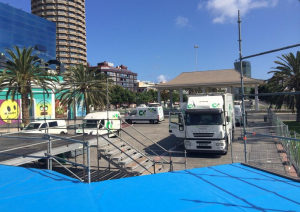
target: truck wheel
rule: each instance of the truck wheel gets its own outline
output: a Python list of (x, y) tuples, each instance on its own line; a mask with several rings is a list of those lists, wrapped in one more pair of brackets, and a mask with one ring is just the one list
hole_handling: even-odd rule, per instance
[(61, 131), (60, 134), (67, 134), (63, 131)]
[(154, 124), (154, 120), (150, 120), (150, 122), (149, 120), (150, 124)]

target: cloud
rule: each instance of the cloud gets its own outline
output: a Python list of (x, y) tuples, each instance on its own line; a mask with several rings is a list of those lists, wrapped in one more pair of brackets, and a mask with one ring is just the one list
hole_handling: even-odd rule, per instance
[(166, 82), (167, 82), (167, 78), (169, 78), (165, 75), (159, 75), (157, 78), (157, 83)]
[(179, 16), (175, 19), (176, 26), (177, 25), (179, 27), (190, 27), (189, 23), (189, 19), (185, 17)]
[(239, 9), (242, 16), (248, 13), (252, 10), (262, 8), (274, 7), (278, 4), (278, 0), (209, 0), (206, 2), (200, 1), (198, 4), (198, 10), (205, 9), (212, 13), (214, 17), (213, 19), (213, 23), (223, 23), (236, 21), (237, 17), (237, 12)]

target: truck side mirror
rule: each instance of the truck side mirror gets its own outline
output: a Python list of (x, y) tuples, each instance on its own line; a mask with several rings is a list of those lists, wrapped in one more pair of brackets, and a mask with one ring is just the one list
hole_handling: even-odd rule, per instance
[(230, 117), (228, 116), (226, 116), (226, 121), (229, 122), (230, 122)]
[(183, 131), (184, 129), (184, 125), (179, 125), (179, 131)]

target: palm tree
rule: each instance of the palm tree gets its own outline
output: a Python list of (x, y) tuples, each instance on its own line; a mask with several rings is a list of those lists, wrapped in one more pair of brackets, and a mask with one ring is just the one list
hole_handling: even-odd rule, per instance
[[(58, 97), (63, 105), (68, 105), (74, 108), (74, 104), (81, 102), (83, 102), (83, 107), (85, 107), (87, 115), (90, 111), (90, 106), (98, 107), (104, 106), (106, 102), (107, 94), (107, 76), (101, 73), (96, 73), (96, 70), (92, 70), (86, 65), (80, 64), (70, 68), (64, 75), (64, 82), (60, 90), (61, 93), (58, 96)], [(111, 82), (112, 81), (108, 80), (108, 91), (110, 91), (111, 86)]]
[[(275, 71), (271, 71), (268, 73), (274, 73), (274, 76), (267, 81), (271, 85), (271, 89), (275, 92), (289, 92), (300, 91), (300, 53), (298, 50), (296, 56), (292, 53), (287, 54), (283, 54), (282, 57), (278, 57), (281, 61), (273, 61), (279, 66), (274, 67)], [(297, 112), (296, 121), (300, 123), (300, 99), (299, 95), (286, 95), (284, 96), (279, 96), (276, 100), (276, 107), (280, 109), (284, 102), (287, 104), (288, 108), (295, 112), (295, 107)]]
[[(56, 84), (59, 80), (55, 75), (45, 70), (45, 67), (41, 67), (41, 59), (38, 58), (38, 54), (32, 55), (34, 48), (30, 47), (21, 49), (17, 46), (13, 46), (14, 50), (6, 48), (6, 52), (10, 55), (11, 59), (7, 58), (8, 62), (5, 65), (6, 68), (0, 72), (0, 90), (8, 88), (6, 95), (6, 100), (10, 95), (13, 102), (17, 92), (20, 93), (22, 101), (22, 121), (25, 125), (29, 123), (29, 108), (31, 105), (34, 96), (32, 90), (32, 86), (41, 87), (49, 96), (49, 90), (54, 90)], [(29, 104), (29, 102), (29, 95), (31, 100)]]

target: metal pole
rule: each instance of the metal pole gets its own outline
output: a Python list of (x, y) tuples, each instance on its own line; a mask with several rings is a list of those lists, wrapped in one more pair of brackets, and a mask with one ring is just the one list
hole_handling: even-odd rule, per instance
[[(106, 92), (107, 96), (107, 123), (106, 127), (109, 129), (109, 122), (108, 124), (109, 120), (109, 114), (108, 109), (109, 105), (108, 90), (108, 75), (106, 75), (106, 79), (107, 77), (106, 81), (107, 89), (107, 94)], [(108, 131), (108, 139), (109, 137), (109, 130)]]
[(45, 106), (45, 87), (43, 83), (43, 97), (44, 105), (43, 109), (44, 117), (44, 123), (46, 123), (46, 119)]
[(198, 48), (200, 47), (196, 45), (194, 46), (195, 50), (195, 58), (196, 70), (197, 72), (197, 48)]
[(185, 149), (184, 153), (185, 157), (185, 171), (187, 168), (187, 162), (186, 153), (187, 153)]
[(91, 179), (90, 166), (90, 151), (89, 142), (87, 141), (85, 145), (86, 145), (87, 149), (87, 165), (88, 179), (88, 183), (91, 183)]
[(19, 124), (19, 110), (18, 97), (18, 92), (19, 88), (17, 83), (17, 101), (16, 101), (18, 106), (17, 107), (17, 115), (18, 129), (18, 133), (19, 131), (19, 127), (20, 129)]
[(100, 178), (99, 173), (100, 170), (99, 169), (99, 157), (100, 159), (99, 154), (99, 128), (100, 124), (99, 126), (99, 121), (97, 121), (97, 165), (98, 173), (97, 171), (98, 180), (99, 182), (99, 176)]
[[(83, 138), (83, 142), (85, 142), (85, 131), (84, 128), (85, 130), (84, 124), (85, 126), (84, 120), (82, 126)], [(85, 145), (83, 144), (82, 148), (83, 146), (83, 155), (82, 153), (83, 157), (83, 165), (85, 165)], [(86, 178), (85, 177), (86, 173), (85, 172), (85, 168), (83, 168), (83, 175), (85, 180)], [(83, 107), (81, 108), (82, 110), (83, 113)]]
[(246, 138), (246, 134), (245, 125), (246, 127), (245, 118), (245, 111), (244, 94), (243, 76), (242, 61), (242, 55), (241, 32), (241, 22), (242, 22), (240, 18), (240, 12), (238, 9), (238, 22), (239, 40), (239, 49), (240, 65), (240, 69), (241, 83), (242, 101), (242, 105), (243, 123), (243, 131), (244, 137), (243, 135), (244, 145), (245, 159), (245, 163), (247, 163), (247, 155)]
[(73, 111), (74, 118), (73, 116), (74, 120), (74, 135), (76, 135), (76, 127), (77, 129), (76, 124), (76, 105), (75, 90), (75, 84), (73, 81), (73, 99), (74, 97), (73, 101), (74, 107), (73, 105), (74, 113)]
[[(49, 136), (48, 149), (47, 153), (51, 155), (51, 150), (52, 146), (51, 139)], [(48, 170), (52, 170), (52, 158), (48, 156), (48, 168), (47, 166)]]

